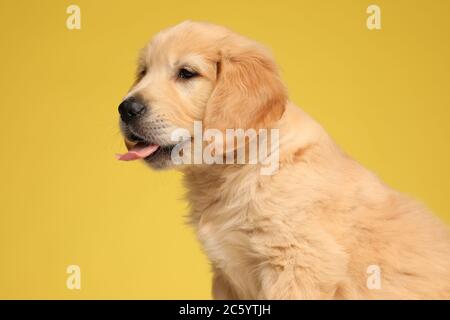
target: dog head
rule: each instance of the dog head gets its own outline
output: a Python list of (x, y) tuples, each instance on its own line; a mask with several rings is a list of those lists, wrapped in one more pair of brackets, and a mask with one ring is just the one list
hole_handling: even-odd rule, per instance
[(268, 127), (282, 116), (287, 99), (285, 88), (279, 77), (275, 63), (268, 51), (260, 45), (223, 27), (209, 24), (188, 21), (161, 32), (143, 49), (140, 55), (135, 82), (125, 98), (119, 106), (120, 118), (120, 125), (130, 152), (124, 156), (124, 160), (143, 159), (155, 168), (162, 168), (171, 166), (171, 151), (175, 143), (171, 138), (171, 131), (182, 127), (192, 133), (194, 121), (203, 121), (203, 128), (230, 129), (256, 129)]

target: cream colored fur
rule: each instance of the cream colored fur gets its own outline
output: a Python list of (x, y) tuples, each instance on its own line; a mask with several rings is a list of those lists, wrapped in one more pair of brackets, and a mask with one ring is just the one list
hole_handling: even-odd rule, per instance
[[(421, 205), (383, 184), (376, 176), (343, 153), (316, 122), (290, 102), (278, 125), (282, 132), (282, 160), (279, 172), (272, 176), (260, 176), (258, 166), (190, 168), (186, 171), (185, 181), (189, 190), (188, 198), (192, 206), (192, 218), (200, 239), (214, 267), (213, 295), (217, 299), (241, 298), (242, 299), (427, 299), (450, 298), (450, 240), (448, 228), (434, 217)], [(381, 289), (369, 290), (366, 283), (369, 276), (366, 269), (371, 265), (378, 265), (381, 270)]]
[[(182, 168), (191, 208), (191, 219), (214, 270), (213, 296), (217, 299), (423, 299), (450, 298), (450, 238), (448, 228), (418, 203), (383, 184), (377, 177), (342, 152), (319, 124), (289, 101), (271, 56), (262, 46), (225, 28), (203, 23), (185, 22), (159, 34), (143, 51), (140, 61), (140, 74), (129, 94), (141, 96), (151, 108), (150, 116), (157, 115), (170, 127), (190, 128), (194, 120), (203, 120), (208, 128), (280, 128), (280, 169), (272, 176), (261, 175), (259, 165), (191, 165)], [(381, 288), (369, 290), (367, 286), (367, 267), (377, 264), (381, 271)], [(200, 76), (188, 81), (181, 81), (175, 77), (177, 68), (187, 65), (197, 70)], [(160, 141), (168, 141), (167, 136), (160, 135)]]

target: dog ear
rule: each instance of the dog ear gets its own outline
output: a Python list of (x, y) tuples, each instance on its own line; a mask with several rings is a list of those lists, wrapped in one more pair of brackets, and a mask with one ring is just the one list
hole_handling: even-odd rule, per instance
[(206, 128), (216, 128), (220, 130), (241, 128), (245, 130), (252, 128), (256, 130), (269, 127), (269, 125), (282, 117), (287, 100), (286, 90), (278, 74), (277, 68), (272, 57), (265, 49), (256, 44), (245, 46), (226, 48), (221, 50), (217, 64), (217, 81), (206, 107), (204, 122)]

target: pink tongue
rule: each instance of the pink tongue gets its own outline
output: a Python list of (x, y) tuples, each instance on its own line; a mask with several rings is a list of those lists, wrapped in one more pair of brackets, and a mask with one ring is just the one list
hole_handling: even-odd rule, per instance
[(116, 154), (117, 159), (119, 160), (128, 161), (146, 158), (147, 157), (154, 153), (159, 147), (159, 145), (153, 144), (146, 146), (140, 146), (138, 145), (129, 150), (127, 153), (123, 154)]

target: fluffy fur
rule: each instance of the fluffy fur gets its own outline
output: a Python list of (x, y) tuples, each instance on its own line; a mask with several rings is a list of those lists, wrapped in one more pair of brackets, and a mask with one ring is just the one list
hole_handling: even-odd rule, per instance
[[(214, 270), (213, 295), (216, 299), (423, 299), (450, 298), (450, 237), (448, 228), (418, 203), (383, 184), (376, 176), (342, 152), (321, 126), (289, 100), (271, 55), (257, 43), (221, 27), (203, 23), (185, 22), (159, 34), (142, 52), (137, 81), (128, 95), (139, 95), (153, 109), (145, 122), (127, 129), (141, 136), (150, 136), (162, 143), (168, 140), (168, 132), (160, 132), (148, 125), (154, 118), (161, 119), (165, 128), (185, 127), (190, 130), (194, 120), (202, 120), (207, 128), (280, 128), (280, 169), (272, 176), (261, 175), (259, 165), (194, 165), (182, 167), (191, 213), (191, 220)], [(200, 77), (186, 83), (172, 78), (179, 65), (188, 65), (200, 72)], [(378, 265), (381, 271), (381, 288), (370, 290), (367, 286), (369, 265)], [(170, 167), (170, 160), (157, 162), (154, 167)]]

